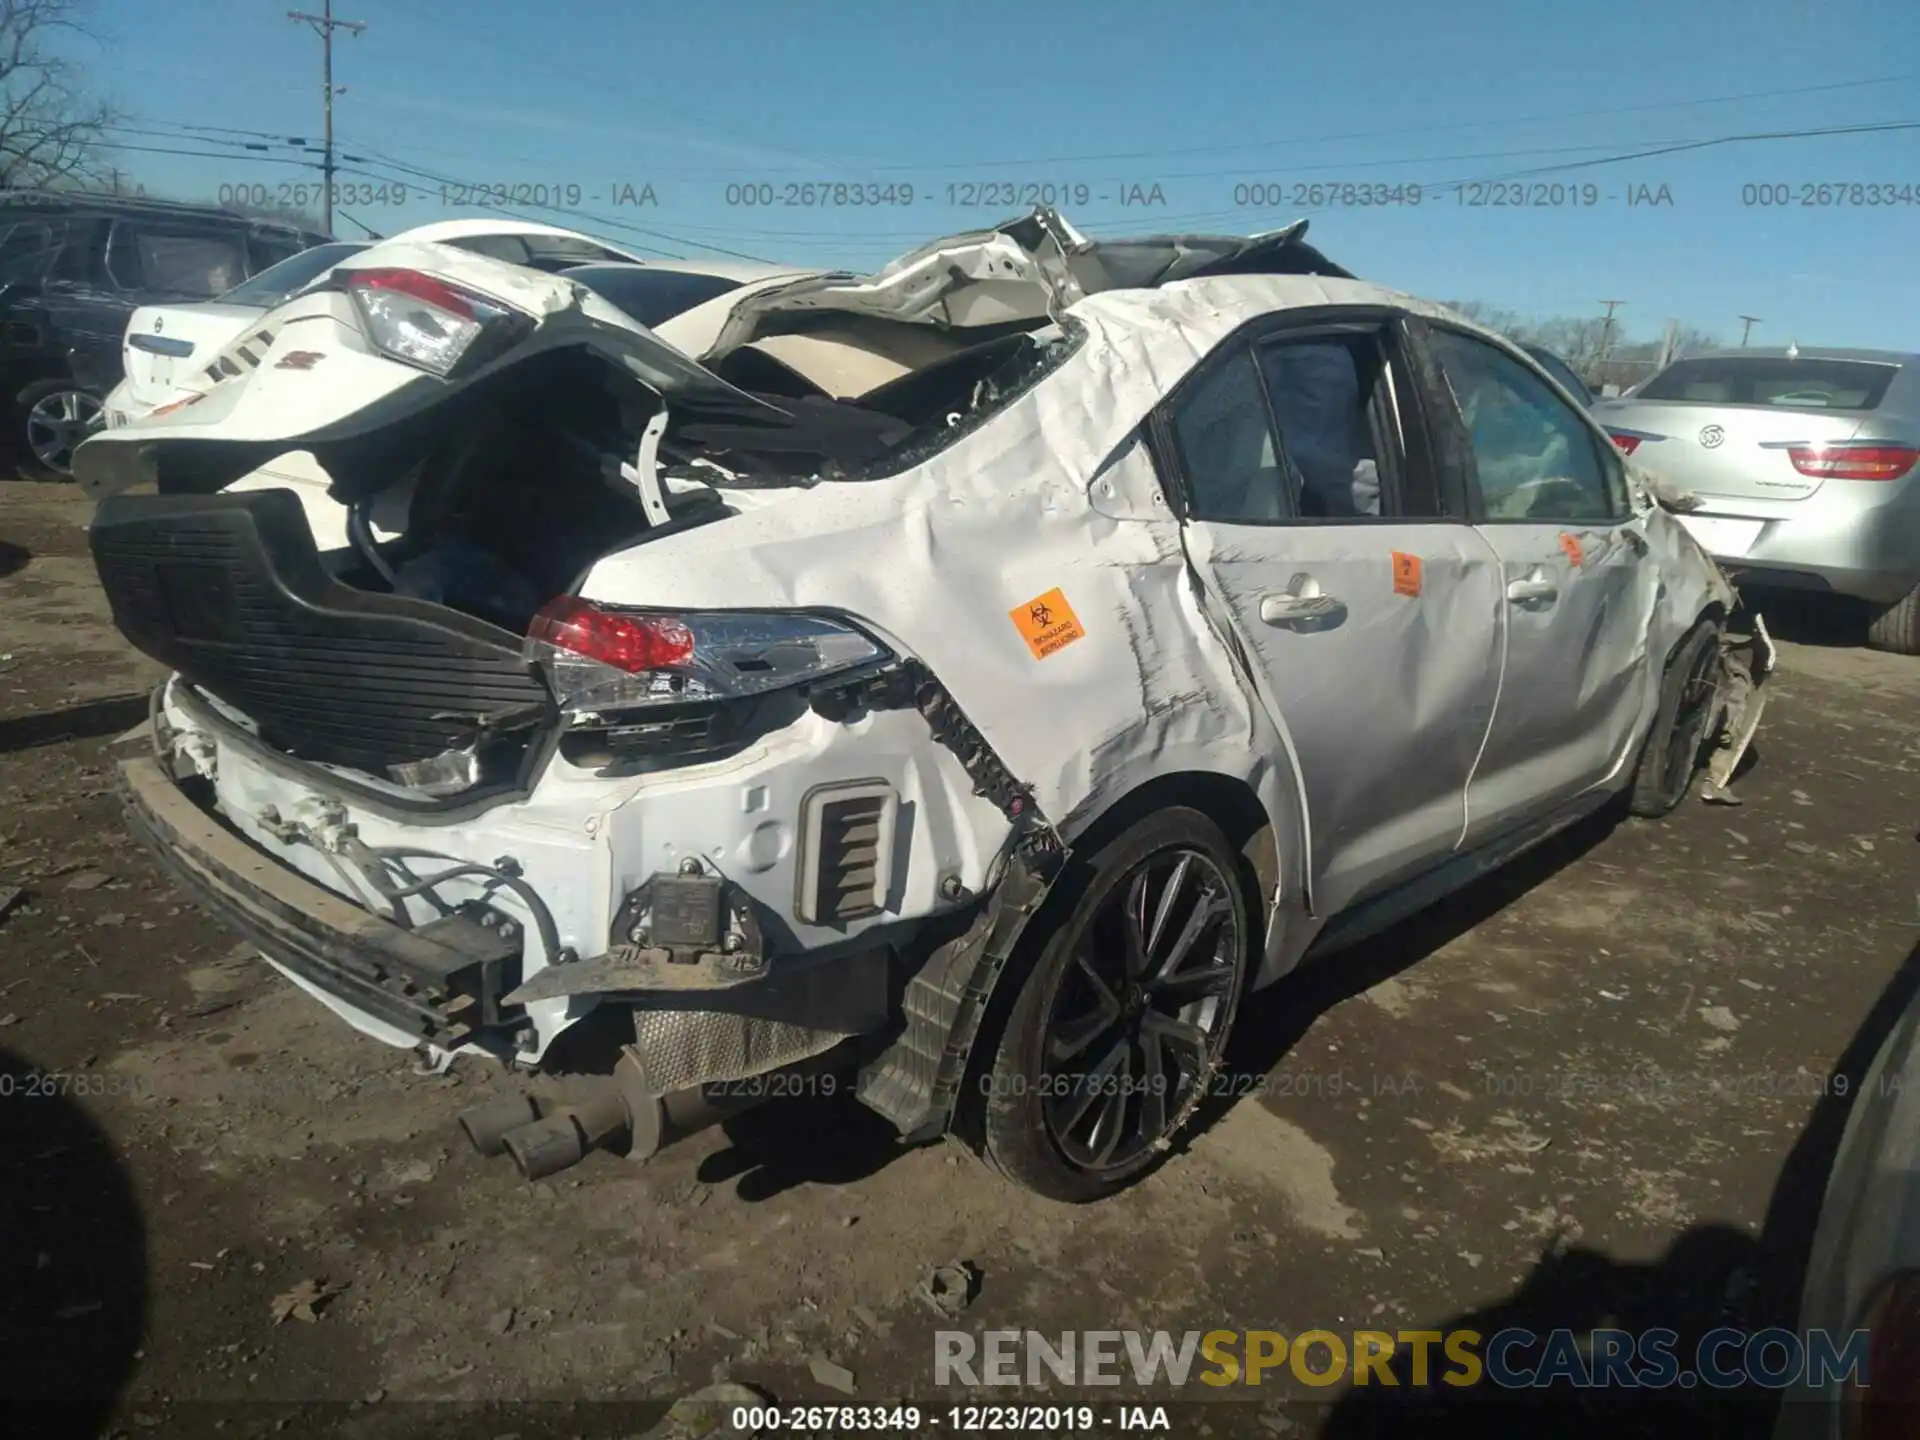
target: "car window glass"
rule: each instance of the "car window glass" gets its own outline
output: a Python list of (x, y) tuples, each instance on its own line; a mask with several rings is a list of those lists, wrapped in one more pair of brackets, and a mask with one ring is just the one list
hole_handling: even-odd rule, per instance
[(249, 239), (252, 272), (256, 275), (297, 255), (307, 248), (304, 242), (296, 236), (267, 232), (253, 234)]
[(54, 240), (51, 226), (37, 221), (25, 221), (13, 226), (0, 243), (0, 284), (42, 279), (52, 254)]
[(1183, 394), (1170, 422), (1194, 518), (1229, 523), (1279, 520), (1293, 514), (1290, 496), (1299, 492), (1298, 480), (1285, 472), (1275, 445), (1260, 377), (1250, 351), (1242, 346), (1226, 363), (1216, 367)]
[(323, 276), (341, 261), (361, 252), (368, 247), (352, 241), (317, 246), (299, 253), (257, 274), (248, 281), (217, 297), (220, 303), (270, 308)]
[(76, 219), (67, 221), (62, 227), (64, 234), (56, 232), (55, 249), (47, 274), (47, 280), (79, 286), (97, 285), (101, 277), (99, 271), (102, 248), (108, 222), (102, 219)]
[(1369, 412), (1373, 386), (1380, 376), (1381, 352), (1369, 337), (1322, 337), (1273, 343), (1259, 348), (1259, 361), (1284, 454), (1297, 478), (1293, 512), (1307, 518), (1361, 518), (1381, 515), (1381, 482)]
[(742, 287), (741, 282), (727, 278), (630, 264), (624, 265), (571, 267), (559, 273), (586, 286), (642, 324), (653, 328), (700, 304)]
[(514, 264), (527, 264), (531, 256), (526, 241), (516, 235), (495, 234), (452, 238), (443, 242), (453, 247), (490, 258)]
[(1435, 329), (1432, 341), (1472, 449), (1481, 495), (1488, 519), (1560, 521), (1614, 519), (1624, 513), (1624, 498), (1601, 459), (1599, 446), (1581, 416), (1531, 371), (1483, 340)]
[(232, 289), (248, 276), (243, 239), (238, 235), (217, 235), (139, 226), (117, 225), (109, 244), (107, 260), (110, 277), (122, 287), (199, 300), (210, 299)]

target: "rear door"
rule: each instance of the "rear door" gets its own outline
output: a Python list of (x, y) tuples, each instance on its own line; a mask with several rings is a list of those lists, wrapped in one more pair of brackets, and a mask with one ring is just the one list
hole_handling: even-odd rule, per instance
[(1450, 855), (1464, 835), (1466, 785), (1491, 720), (1501, 667), (1501, 599), (1497, 557), (1479, 532), (1444, 513), (1418, 414), (1394, 315), (1337, 308), (1229, 341), (1171, 397), (1156, 425), (1161, 455), (1183, 512), (1189, 557), (1245, 650), (1256, 684), (1292, 751), (1303, 786), (1311, 908), (1328, 915)]
[(1436, 324), (1421, 325), (1421, 342), (1436, 361), (1448, 402), (1435, 406), (1436, 422), (1466, 454), (1478, 529), (1499, 557), (1506, 659), (1503, 685), (1485, 746), (1467, 792), (1468, 844), (1477, 844), (1605, 782), (1627, 759), (1648, 700), (1646, 647), (1659, 577), (1648, 562), (1643, 516), (1635, 514), (1620, 455), (1601, 433), (1528, 364), (1482, 338)]

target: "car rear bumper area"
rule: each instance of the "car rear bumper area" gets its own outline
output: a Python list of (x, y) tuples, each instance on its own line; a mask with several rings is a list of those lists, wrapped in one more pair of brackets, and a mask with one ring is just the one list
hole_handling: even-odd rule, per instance
[(194, 901), (290, 972), (360, 1011), (443, 1049), (468, 1043), (482, 1030), (513, 1027), (523, 1016), (518, 1008), (501, 1005), (501, 998), (520, 983), (521, 944), (467, 913), (455, 913), (414, 929), (382, 918), (278, 864), (204, 810), (155, 758), (143, 757), (120, 763), (121, 797), (129, 827)]

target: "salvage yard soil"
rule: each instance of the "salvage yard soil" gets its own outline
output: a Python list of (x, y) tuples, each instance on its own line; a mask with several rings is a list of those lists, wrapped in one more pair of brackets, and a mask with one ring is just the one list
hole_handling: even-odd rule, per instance
[[(1919, 978), (1915, 800), (1920, 794), (1920, 661), (1867, 653), (1813, 615), (1781, 613), (1782, 661), (1737, 810), (1690, 801), (1665, 823), (1597, 820), (1423, 917), (1249, 1001), (1222, 1092), (1190, 1146), (1139, 1187), (1094, 1208), (1063, 1207), (1014, 1191), (953, 1144), (901, 1150), (885, 1124), (842, 1096), (787, 1099), (681, 1143), (643, 1166), (608, 1154), (535, 1185), (460, 1140), (454, 1114), (514, 1083), (498, 1068), (464, 1058), (441, 1076), (345, 1027), (182, 900), (123, 832), (114, 791), (115, 740), (143, 721), (156, 670), (113, 631), (85, 549), (86, 505), (71, 487), (7, 482), (0, 495), (0, 906), (0, 1036), (0, 1398), (60, 1397), (64, 1424), (4, 1404), (5, 1424), (36, 1435), (321, 1433), (642, 1434), (676, 1397), (729, 1378), (782, 1402), (1118, 1401), (1134, 1391), (938, 1391), (934, 1331), (1501, 1328), (1791, 1323), (1811, 1228), (1852, 1082)], [(1181, 1433), (1424, 1434), (1458, 1396), (1309, 1386), (1282, 1368), (1257, 1388), (1161, 1390)], [(1612, 1419), (1556, 1393), (1547, 1410), (1483, 1415), (1481, 1433), (1624, 1434)], [(1692, 1414), (1642, 1418), (1677, 1434), (1752, 1433), (1765, 1407), (1743, 1397), (1694, 1397)], [(978, 1269), (977, 1294), (955, 1320), (916, 1293), (932, 1268), (963, 1261)]]

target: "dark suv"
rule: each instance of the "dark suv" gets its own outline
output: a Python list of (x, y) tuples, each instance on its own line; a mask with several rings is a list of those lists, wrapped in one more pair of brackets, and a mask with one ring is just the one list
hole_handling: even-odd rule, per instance
[(218, 208), (121, 197), (33, 191), (0, 191), (0, 399), (12, 397), (12, 412), (0, 448), (16, 452), (20, 471), (44, 479), (67, 475), (73, 450), (99, 420), (101, 399), (121, 378), (122, 339), (130, 313), (142, 304), (208, 300), (272, 265), (328, 238), (290, 225), (248, 219)]

